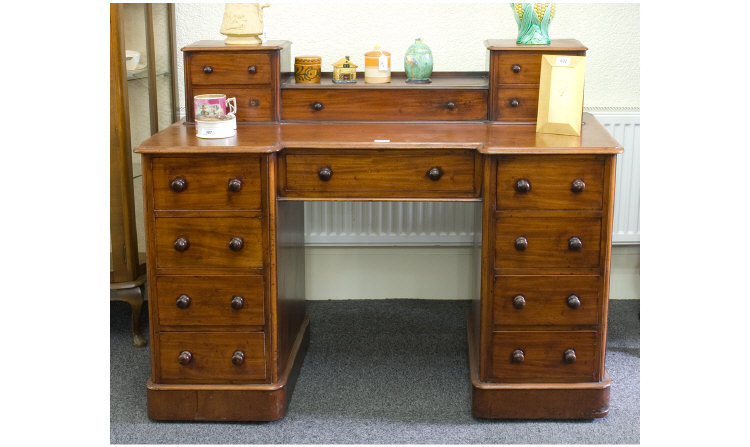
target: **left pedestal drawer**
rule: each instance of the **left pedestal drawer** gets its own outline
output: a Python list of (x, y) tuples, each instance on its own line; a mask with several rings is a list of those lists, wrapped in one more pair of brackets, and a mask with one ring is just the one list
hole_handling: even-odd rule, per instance
[(203, 327), (216, 326), (264, 326), (264, 309), (263, 276), (194, 276), (160, 276), (156, 278), (157, 301), (159, 323), (161, 327), (173, 327), (177, 329), (195, 326)]
[(159, 218), (155, 220), (156, 250), (156, 268), (263, 268), (263, 252), (261, 218), (228, 218), (178, 217), (176, 218)]
[(158, 361), (160, 372), (160, 383), (221, 383), (263, 382), (266, 377), (265, 346), (265, 334), (261, 332), (160, 332), (159, 337)]
[(257, 210), (261, 208), (261, 179), (260, 156), (232, 156), (154, 157), (152, 162), (154, 210)]

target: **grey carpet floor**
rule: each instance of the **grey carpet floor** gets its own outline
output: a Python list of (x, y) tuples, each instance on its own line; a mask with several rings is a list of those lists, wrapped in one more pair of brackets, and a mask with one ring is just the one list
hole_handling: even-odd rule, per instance
[(154, 422), (147, 418), (145, 384), (150, 372), (148, 348), (135, 348), (130, 345), (129, 306), (120, 302), (111, 302), (110, 365), (110, 442), (114, 444), (513, 444), (636, 444), (640, 442), (640, 333), (638, 300), (611, 300), (606, 363), (612, 380), (610, 412), (607, 417), (590, 421), (493, 421), (476, 419), (471, 414), (470, 390), (465, 317), (469, 307), (469, 301), (407, 300), (354, 300), (350, 301), (308, 301), (307, 308), (310, 319), (310, 343), (286, 417), (271, 423), (214, 423)]

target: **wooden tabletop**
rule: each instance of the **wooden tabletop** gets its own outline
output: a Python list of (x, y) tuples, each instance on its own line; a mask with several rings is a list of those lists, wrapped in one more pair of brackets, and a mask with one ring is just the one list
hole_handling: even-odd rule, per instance
[(541, 48), (547, 49), (551, 51), (584, 51), (588, 49), (579, 41), (575, 39), (551, 39), (550, 44), (538, 45), (540, 44), (520, 44), (516, 43), (516, 39), (489, 39), (484, 42), (487, 49), (491, 50), (514, 51), (523, 51), (532, 50), (537, 51)]
[(246, 51), (251, 50), (260, 51), (277, 50), (291, 45), (291, 41), (281, 40), (271, 40), (264, 42), (259, 45), (239, 45), (233, 44), (229, 45), (224, 42), (224, 40), (202, 40), (191, 44), (182, 48), (182, 52), (196, 51), (209, 49), (215, 51)]
[(266, 153), (279, 151), (284, 148), (337, 149), (375, 148), (380, 149), (475, 149), (484, 154), (619, 154), (624, 150), (592, 115), (584, 113), (581, 137), (536, 133), (534, 123), (468, 122), (324, 122), (267, 123), (238, 124), (237, 136), (221, 139), (203, 139), (195, 137), (195, 128), (193, 124), (176, 123), (148, 139), (134, 150), (138, 153), (161, 154), (196, 153)]

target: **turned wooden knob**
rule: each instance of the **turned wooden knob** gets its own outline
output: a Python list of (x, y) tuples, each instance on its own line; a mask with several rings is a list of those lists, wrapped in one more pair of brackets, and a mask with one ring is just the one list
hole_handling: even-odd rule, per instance
[(237, 178), (233, 178), (229, 180), (228, 185), (228, 190), (232, 192), (238, 192), (240, 191), (242, 187), (242, 183), (241, 179)]
[(257, 66), (253, 65), (251, 66), (249, 66), (247, 71), (251, 74), (256, 74), (257, 72)]
[(179, 252), (183, 252), (187, 250), (190, 246), (190, 243), (188, 239), (184, 237), (180, 237), (175, 240), (174, 245), (174, 249)]
[(575, 179), (571, 184), (571, 191), (575, 193), (579, 193), (585, 190), (585, 182), (581, 179)]
[(574, 309), (578, 309), (579, 308), (581, 304), (580, 299), (577, 295), (573, 294), (574, 295), (570, 295), (567, 299), (567, 304), (570, 308)]
[(514, 107), (518, 107), (520, 104), (519, 100), (516, 98), (514, 98), (509, 101), (510, 106), (516, 108)]
[(516, 191), (520, 193), (526, 193), (530, 191), (531, 187), (530, 183), (527, 179), (523, 178), (520, 179), (516, 181), (515, 187)]
[(521, 70), (521, 65), (517, 64), (513, 64), (511, 67), (512, 71), (515, 73), (519, 73)]
[(568, 349), (564, 352), (563, 356), (564, 362), (568, 364), (574, 363), (576, 360), (576, 354), (574, 350), (572, 349)]
[(178, 193), (184, 191), (187, 187), (187, 182), (185, 178), (181, 177), (177, 177), (170, 182), (170, 189), (173, 191)]
[(453, 110), (456, 108), (456, 104), (454, 102), (450, 101), (445, 104), (445, 108), (449, 110)]
[(232, 358), (232, 363), (236, 366), (238, 366), (244, 363), (245, 356), (243, 351), (238, 350), (233, 353)]
[(432, 180), (435, 181), (439, 180), (442, 176), (443, 174), (443, 170), (439, 167), (433, 167), (429, 170), (428, 170), (426, 175)]
[(314, 111), (319, 111), (323, 110), (324, 106), (321, 102), (316, 102), (312, 104), (312, 107)]
[(241, 296), (234, 296), (231, 301), (231, 306), (233, 309), (238, 310), (242, 309), (244, 304), (244, 298)]
[(249, 106), (252, 107), (257, 107), (260, 105), (260, 101), (258, 99), (254, 99), (254, 98), (249, 101)]
[(208, 65), (203, 67), (203, 72), (206, 74), (211, 74), (213, 71), (213, 67)]
[(518, 349), (513, 351), (512, 355), (512, 359), (513, 363), (520, 363), (524, 361), (525, 357), (523, 350)]
[(319, 170), (318, 177), (323, 181), (327, 181), (331, 179), (332, 175), (332, 171), (330, 167), (326, 166)]
[(188, 351), (183, 351), (179, 354), (178, 358), (178, 362), (182, 365), (186, 365), (190, 363), (192, 361), (193, 357), (192, 353)]
[(568, 246), (571, 251), (580, 251), (582, 248), (582, 242), (580, 238), (576, 236), (569, 238), (569, 241)]
[(526, 238), (522, 236), (519, 236), (515, 241), (514, 245), (516, 249), (517, 250), (521, 251), (525, 250), (528, 246), (528, 242)]
[(191, 302), (191, 298), (187, 295), (183, 294), (177, 298), (176, 303), (177, 307), (181, 309), (184, 309), (189, 307)]
[(522, 295), (518, 295), (513, 298), (513, 306), (517, 309), (522, 309), (525, 307), (526, 301), (524, 296)]
[(244, 246), (244, 240), (240, 237), (234, 237), (230, 240), (229, 245), (229, 247), (231, 250), (236, 252), (241, 250)]

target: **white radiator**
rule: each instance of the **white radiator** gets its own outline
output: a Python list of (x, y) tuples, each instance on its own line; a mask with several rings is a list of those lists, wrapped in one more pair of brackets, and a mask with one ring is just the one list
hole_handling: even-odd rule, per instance
[(615, 195), (615, 204), (613, 220), (613, 244), (640, 244), (640, 175), (639, 171), (640, 157), (640, 112), (636, 109), (593, 108), (586, 110), (595, 115), (597, 119), (624, 148), (624, 153), (617, 156)]
[[(332, 246), (435, 245), (471, 245), (474, 238), (474, 217), (476, 207), (482, 207), (480, 202), (305, 202), (305, 245)], [(613, 243), (618, 244), (639, 244), (639, 112), (622, 109), (586, 109), (593, 114), (625, 149), (625, 154), (618, 155), (613, 230)]]

